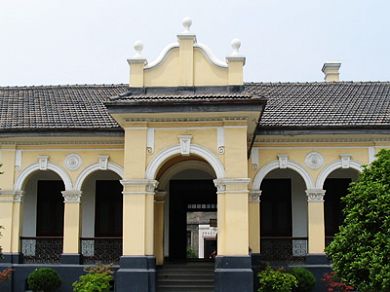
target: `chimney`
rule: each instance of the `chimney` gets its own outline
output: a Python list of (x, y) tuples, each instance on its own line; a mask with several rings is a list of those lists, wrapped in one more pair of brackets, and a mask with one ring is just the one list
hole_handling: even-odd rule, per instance
[(335, 82), (339, 81), (339, 69), (341, 65), (341, 63), (337, 62), (327, 62), (323, 64), (322, 71), (324, 74), (324, 80), (327, 82)]

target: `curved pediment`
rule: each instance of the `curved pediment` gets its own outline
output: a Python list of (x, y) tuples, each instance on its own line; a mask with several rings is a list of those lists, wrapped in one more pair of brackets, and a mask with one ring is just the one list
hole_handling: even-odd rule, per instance
[(226, 57), (226, 61), (222, 61), (216, 58), (208, 47), (202, 44), (197, 43), (196, 36), (188, 30), (192, 22), (186, 18), (183, 22), (186, 31), (177, 35), (178, 41), (169, 45), (163, 49), (158, 58), (149, 63), (142, 55), (143, 46), (140, 42), (136, 42), (135, 47), (136, 53), (134, 57), (128, 60), (130, 67), (130, 87), (166, 87), (189, 86), (218, 86), (239, 85), (243, 85), (243, 66), (245, 62), (245, 58), (239, 55), (238, 50), (241, 43), (237, 40), (232, 41), (233, 52), (230, 56)]

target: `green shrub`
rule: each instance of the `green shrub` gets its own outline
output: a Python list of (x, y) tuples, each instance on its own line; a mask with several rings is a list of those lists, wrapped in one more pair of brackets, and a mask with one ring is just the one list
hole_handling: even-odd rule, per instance
[(297, 287), (293, 289), (293, 291), (298, 292), (310, 292), (315, 286), (316, 281), (315, 277), (312, 272), (304, 268), (302, 268), (296, 267), (298, 268), (293, 268), (288, 271), (290, 274), (294, 275), (298, 282), (298, 286)]
[(258, 291), (261, 292), (289, 292), (293, 290), (293, 288), (297, 287), (298, 283), (297, 279), (291, 274), (282, 271), (274, 270), (268, 266), (266, 269), (258, 274), (259, 280), (259, 287)]
[(29, 275), (27, 280), (29, 288), (34, 291), (43, 291), (45, 292), (54, 291), (61, 286), (61, 280), (58, 274), (54, 269), (50, 268), (38, 268), (29, 274)]
[(104, 273), (91, 273), (80, 276), (80, 279), (72, 284), (74, 291), (75, 292), (104, 292), (109, 291), (110, 287), (110, 281), (112, 280), (112, 276), (110, 274)]

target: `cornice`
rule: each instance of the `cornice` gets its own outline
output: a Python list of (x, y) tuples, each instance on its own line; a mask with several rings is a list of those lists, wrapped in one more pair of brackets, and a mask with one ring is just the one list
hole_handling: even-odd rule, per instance
[(321, 138), (315, 137), (278, 137), (256, 136), (255, 143), (278, 143), (282, 144), (299, 143), (322, 143), (326, 142), (339, 143), (365, 142), (373, 142), (371, 143), (380, 142), (390, 142), (390, 134), (386, 137), (377, 137), (373, 138), (372, 135), (367, 135), (367, 137), (344, 137), (346, 136), (340, 137), (335, 136), (329, 137), (319, 137)]
[(101, 140), (65, 140), (61, 141), (47, 140), (41, 139), (43, 140), (37, 140), (35, 141), (31, 139), (29, 140), (12, 139), (2, 140), (0, 138), (0, 144), (3, 145), (124, 145), (124, 139), (120, 140), (111, 140), (107, 141)]

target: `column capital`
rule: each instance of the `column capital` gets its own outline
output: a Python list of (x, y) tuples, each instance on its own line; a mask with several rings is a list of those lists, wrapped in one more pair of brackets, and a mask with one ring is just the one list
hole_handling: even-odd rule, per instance
[(64, 203), (80, 203), (81, 195), (82, 195), (82, 191), (76, 190), (66, 190), (61, 192), (63, 196), (64, 200)]
[(0, 202), (14, 202), (18, 203), (22, 202), (24, 191), (20, 190), (0, 190)]
[(252, 181), (248, 178), (220, 178), (213, 180), (214, 184), (217, 188), (217, 193), (222, 193), (226, 192), (233, 193), (239, 193), (248, 192), (248, 184)]
[(325, 193), (326, 191), (322, 189), (308, 189), (307, 191), (306, 189), (307, 199), (308, 197), (308, 202), (318, 202), (322, 203), (324, 200)]
[(158, 191), (155, 194), (155, 202), (164, 202), (167, 194), (169, 192), (165, 191), (160, 191), (162, 190)]
[(260, 190), (250, 190), (249, 193), (249, 202), (252, 203), (260, 203), (260, 199), (262, 191)]
[(123, 194), (126, 195), (134, 195), (138, 194), (140, 195), (145, 194), (154, 195), (157, 187), (159, 183), (157, 180), (149, 179), (127, 179), (119, 181), (121, 182), (121, 183), (124, 187)]

